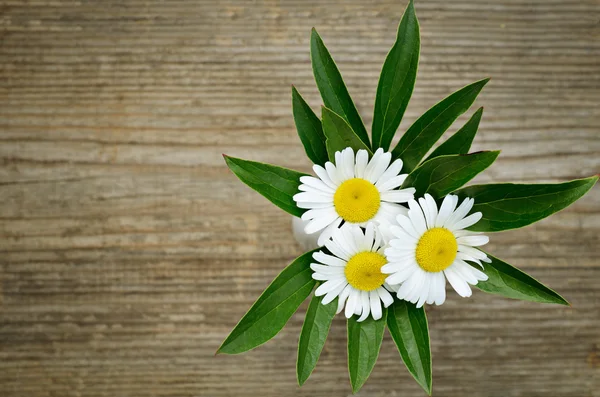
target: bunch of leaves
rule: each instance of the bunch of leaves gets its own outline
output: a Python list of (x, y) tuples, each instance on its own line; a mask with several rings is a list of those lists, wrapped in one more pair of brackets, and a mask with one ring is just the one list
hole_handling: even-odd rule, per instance
[[(469, 152), (484, 110), (479, 108), (458, 131), (425, 157), (444, 133), (458, 117), (467, 111), (489, 79), (483, 79), (463, 87), (430, 108), (409, 127), (392, 150), (392, 160), (401, 158), (409, 175), (401, 188), (411, 186), (416, 188), (416, 198), (428, 193), (438, 200), (450, 193), (475, 199), (474, 211), (482, 211), (483, 219), (469, 229), (473, 231), (495, 232), (523, 227), (538, 221), (570, 205), (590, 190), (597, 180), (597, 176), (554, 184), (524, 184), (504, 183), (464, 186), (469, 181), (492, 164), (499, 155), (499, 151)], [(411, 0), (400, 22), (395, 43), (387, 55), (379, 79), (370, 138), (333, 59), (316, 30), (312, 29), (310, 49), (314, 77), (324, 103), (320, 119), (293, 86), (292, 91), (293, 114), (298, 133), (308, 157), (314, 164), (322, 165), (334, 159), (334, 153), (348, 147), (373, 153), (378, 147), (388, 151), (410, 99), (415, 84), (420, 50), (419, 26)], [(425, 310), (409, 302), (396, 299), (379, 320), (368, 319), (359, 323), (354, 316), (347, 320), (349, 374), (353, 392), (358, 391), (366, 381), (377, 360), (384, 332), (387, 327), (407, 369), (429, 395), (432, 388), (431, 355), (428, 328)], [(224, 341), (217, 353), (236, 354), (253, 349), (275, 336), (317, 285), (309, 268), (314, 250), (297, 258), (276, 277)], [(225, 156), (226, 164), (243, 182), (291, 215), (299, 217), (305, 210), (298, 208), (292, 197), (297, 193), (302, 173), (272, 165)], [(510, 298), (545, 303), (569, 305), (559, 294), (510, 264), (488, 254), (491, 261), (483, 270), (489, 278), (475, 285), (480, 290)], [(312, 296), (300, 335), (297, 362), (297, 376), (300, 386), (306, 381), (316, 365), (328, 334), (337, 305), (337, 300), (327, 305), (321, 305), (322, 297)]]

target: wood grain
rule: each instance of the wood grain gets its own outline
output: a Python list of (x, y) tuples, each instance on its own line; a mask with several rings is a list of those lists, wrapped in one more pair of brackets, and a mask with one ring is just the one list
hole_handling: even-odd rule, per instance
[[(370, 126), (378, 75), (405, 4), (394, 1), (280, 1), (128, 0), (124, 1), (6, 0), (0, 2), (0, 396), (345, 396), (351, 394), (346, 365), (344, 320), (336, 318), (316, 371), (301, 390), (295, 382), (295, 357), (305, 304), (275, 339), (254, 351), (238, 356), (213, 356), (221, 341), (278, 271), (301, 252), (292, 239), (289, 217), (240, 183), (225, 167), (221, 153), (310, 171), (290, 115), (292, 82), (316, 110), (321, 102), (312, 78), (308, 51), (310, 28), (316, 26), (336, 60), (366, 124)], [(416, 1), (422, 36), (422, 53), (416, 88), (400, 130), (405, 130), (423, 111), (454, 90), (481, 78), (492, 77), (475, 106), (486, 106), (474, 149), (503, 149), (500, 159), (476, 181), (561, 181), (600, 172), (600, 4), (595, 0), (434, 1)], [(489, 250), (528, 272), (570, 299), (572, 308), (506, 300), (479, 292), (467, 300), (450, 293), (446, 305), (430, 308), (435, 396), (600, 396), (600, 192), (597, 187), (582, 200), (551, 218), (521, 230), (493, 235)], [(410, 396), (423, 394), (404, 368), (388, 335), (379, 360), (360, 396)], [(454, 131), (471, 115), (469, 111), (449, 132)]]

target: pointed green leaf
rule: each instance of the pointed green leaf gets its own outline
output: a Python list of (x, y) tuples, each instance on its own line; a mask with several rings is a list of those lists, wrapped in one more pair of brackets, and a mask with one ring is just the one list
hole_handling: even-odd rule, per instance
[(416, 305), (404, 300), (396, 300), (388, 309), (387, 325), (391, 335), (408, 370), (423, 389), (429, 394), (431, 394), (432, 386), (432, 372), (430, 342), (428, 330), (428, 325), (424, 308), (416, 308)]
[(275, 336), (285, 325), (289, 319), (311, 292), (316, 283), (312, 276), (310, 265), (312, 261), (312, 254), (317, 250), (313, 250), (300, 256), (289, 265), (277, 276), (243, 317), (222, 344), (217, 353), (236, 354), (250, 350), (266, 342)]
[(326, 146), (330, 161), (335, 162), (335, 158), (334, 155), (336, 151), (340, 151), (348, 147), (352, 147), (356, 153), (359, 149), (365, 149), (371, 154), (370, 150), (358, 137), (354, 132), (351, 127), (343, 118), (324, 106), (322, 109), (322, 120), (323, 130), (326, 137)]
[(425, 161), (429, 160), (436, 157), (444, 155), (461, 154), (467, 154), (477, 132), (483, 111), (483, 107), (480, 107), (473, 115), (465, 125), (432, 152)]
[(468, 229), (475, 231), (485, 231), (492, 232), (518, 228), (525, 226), (538, 221), (565, 208), (580, 198), (593, 187), (599, 176), (592, 177), (555, 184), (518, 184), (506, 183), (482, 185), (473, 185), (459, 190), (455, 193), (462, 197), (470, 197), (476, 200), (472, 212), (482, 211), (483, 218)]
[(420, 197), (427, 193), (431, 194), (435, 199), (440, 198), (462, 186), (492, 164), (500, 153), (499, 151), (485, 151), (462, 155), (452, 155), (440, 156), (432, 159), (425, 162), (412, 172), (408, 176), (402, 186), (403, 188), (408, 187), (414, 187), (416, 190), (415, 197)]
[(300, 177), (307, 174), (268, 164), (245, 160), (224, 155), (225, 160), (229, 168), (243, 182), (282, 209), (292, 215), (299, 217), (303, 214), (305, 210), (298, 208), (293, 198), (295, 194), (299, 193)]
[(380, 320), (375, 320), (370, 316), (362, 322), (357, 321), (358, 316), (353, 316), (347, 321), (348, 335), (348, 365), (351, 384), (354, 393), (358, 392), (368, 378), (377, 360), (382, 342), (386, 321), (387, 313), (387, 309), (383, 308), (383, 316)]
[(313, 296), (306, 314), (299, 341), (297, 364), (297, 377), (299, 385), (303, 385), (313, 371), (316, 365), (326, 340), (334, 315), (335, 317), (337, 306), (337, 299), (324, 306), (321, 302), (324, 296), (319, 297)]
[(311, 58), (314, 77), (322, 98), (326, 107), (331, 109), (336, 113), (346, 120), (364, 144), (370, 148), (369, 138), (363, 122), (350, 96), (339, 71), (334, 61), (314, 27), (311, 34)]
[(294, 119), (297, 131), (306, 153), (310, 160), (315, 164), (324, 165), (328, 160), (326, 145), (325, 143), (326, 139), (322, 129), (321, 122), (293, 85), (292, 88), (292, 102)]
[(399, 158), (403, 160), (405, 170), (410, 171), (414, 169), (425, 155), (455, 120), (462, 114), (467, 111), (483, 87), (490, 79), (484, 79), (471, 84), (459, 90), (447, 97), (427, 111), (408, 129), (392, 152), (394, 159)]
[[(483, 272), (489, 277), (487, 281), (478, 281), (476, 287), (486, 292), (503, 296), (514, 299), (546, 303), (552, 303), (566, 305), (570, 305), (564, 298), (554, 291), (518, 269), (487, 253), (488, 257), (493, 262), (484, 264)], [(472, 266), (480, 270), (482, 269), (476, 264), (468, 263)]]
[(420, 46), (419, 25), (415, 13), (413, 1), (411, 0), (408, 5), (399, 24), (396, 41), (387, 56), (383, 66), (379, 80), (375, 104), (372, 128), (373, 148), (382, 148), (387, 151), (399, 125), (411, 97), (416, 79), (419, 57)]

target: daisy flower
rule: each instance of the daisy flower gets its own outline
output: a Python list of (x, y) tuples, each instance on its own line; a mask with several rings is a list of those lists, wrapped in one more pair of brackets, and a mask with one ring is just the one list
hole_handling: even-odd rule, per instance
[(382, 267), (382, 272), (388, 274), (386, 281), (397, 293), (398, 298), (410, 301), (420, 307), (425, 303), (440, 305), (445, 301), (445, 280), (447, 280), (461, 297), (469, 297), (472, 292), (469, 284), (476, 285), (478, 281), (487, 280), (487, 275), (465, 262), (473, 262), (483, 267), (482, 262), (490, 262), (486, 254), (474, 247), (486, 244), (489, 240), (487, 236), (463, 230), (479, 221), (482, 216), (480, 211), (467, 216), (474, 203), (474, 199), (466, 198), (457, 209), (459, 198), (455, 195), (449, 195), (445, 197), (439, 210), (432, 196), (426, 193), (424, 198), (409, 201), (408, 216), (397, 215), (398, 226), (391, 226), (390, 230), (394, 236), (390, 241), (385, 253), (389, 263)]
[(304, 176), (300, 178), (299, 193), (293, 197), (299, 208), (308, 209), (302, 216), (302, 220), (310, 220), (304, 229), (307, 234), (321, 232), (318, 241), (320, 247), (332, 236), (334, 230), (344, 223), (365, 227), (367, 223), (373, 221), (380, 227), (386, 228), (397, 214), (406, 214), (406, 208), (397, 204), (407, 202), (413, 198), (415, 189), (409, 188), (394, 190), (402, 185), (408, 174), (400, 174), (403, 164), (399, 158), (390, 165), (392, 154), (381, 149), (377, 150), (369, 162), (367, 150), (358, 150), (355, 157), (352, 147), (335, 153), (335, 164), (327, 162), (324, 168), (314, 164), (313, 169), (318, 177)]
[(313, 254), (313, 258), (320, 263), (312, 263), (313, 279), (324, 282), (315, 291), (316, 296), (324, 296), (322, 304), (328, 304), (338, 297), (337, 314), (345, 307), (345, 315), (348, 319), (355, 314), (360, 316), (357, 321), (363, 321), (371, 314), (374, 319), (378, 321), (382, 316), (382, 306), (387, 307), (393, 303), (393, 297), (385, 287), (385, 280), (387, 276), (381, 272), (381, 268), (387, 263), (384, 253), (384, 242), (380, 232), (373, 223), (369, 223), (364, 231), (356, 225), (334, 230), (331, 238), (324, 244), (331, 255), (320, 251)]

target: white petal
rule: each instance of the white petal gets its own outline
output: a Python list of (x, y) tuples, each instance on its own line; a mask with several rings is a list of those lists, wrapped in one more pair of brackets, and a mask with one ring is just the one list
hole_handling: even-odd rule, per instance
[(384, 192), (395, 189), (395, 188), (400, 187), (406, 178), (406, 174), (402, 175), (398, 175), (388, 179), (384, 182), (382, 182), (382, 178), (377, 182), (376, 186), (379, 191), (380, 192)]
[(392, 155), (390, 152), (384, 152), (380, 157), (371, 170), (370, 174), (366, 175), (366, 179), (375, 184), (383, 174), (390, 164), (391, 159)]
[(337, 279), (335, 280), (331, 280), (327, 281), (319, 286), (315, 291), (315, 296), (321, 296), (326, 294), (334, 290), (340, 286), (340, 284), (342, 284), (346, 283), (345, 279)]
[(390, 262), (386, 264), (381, 267), (381, 272), (385, 274), (393, 274), (402, 271), (407, 268), (413, 269), (413, 266), (412, 261), (408, 261), (400, 262), (401, 261), (395, 262)]
[(296, 204), (298, 208), (305, 209), (317, 209), (328, 208), (332, 206), (332, 202), (323, 202), (319, 203), (313, 202), (307, 202), (301, 201), (303, 202), (297, 202)]
[(470, 270), (472, 267), (463, 261), (457, 259), (451, 266), (454, 272), (460, 276), (464, 280), (469, 284), (473, 285), (477, 285), (477, 279), (474, 275)]
[(381, 303), (378, 293), (375, 291), (370, 291), (369, 294), (370, 305), (370, 309), (372, 316), (374, 320), (378, 320), (383, 317), (382, 316), (382, 312)]
[(434, 273), (426, 273), (425, 277), (423, 283), (422, 281), (421, 289), (417, 295), (419, 296), (416, 306), (418, 308), (422, 307), (428, 299), (429, 297), (431, 286), (432, 281)]
[(425, 198), (423, 197), (418, 199), (419, 206), (421, 207), (425, 218), (426, 228), (431, 228), (432, 223), (433, 225), (432, 219), (432, 215), (430, 211), (429, 212), (428, 204)]
[(356, 156), (355, 171), (355, 176), (358, 178), (364, 178), (364, 174), (368, 161), (368, 153), (366, 150), (362, 149), (357, 152)]
[(332, 254), (339, 258), (343, 259), (347, 261), (350, 259), (350, 255), (343, 250), (334, 240), (331, 239), (326, 241), (325, 246)]
[(315, 187), (304, 184), (302, 184), (298, 187), (300, 191), (316, 193), (317, 194), (326, 196), (330, 196), (333, 198), (334, 193), (333, 189), (327, 188), (327, 190), (323, 190)]
[(378, 188), (382, 185), (389, 181), (391, 179), (398, 176), (399, 173), (402, 168), (403, 163), (401, 159), (396, 159), (378, 179), (377, 183), (375, 184)]
[(349, 148), (344, 149), (342, 153), (343, 168), (341, 170), (346, 180), (347, 179), (351, 179), (355, 177), (355, 159), (354, 152), (352, 148), (348, 147)]
[(339, 295), (338, 300), (338, 305), (337, 309), (336, 314), (340, 313), (344, 307), (346, 301), (352, 289), (352, 287), (348, 284), (347, 284)]
[(360, 293), (359, 291), (352, 288), (348, 297), (345, 308), (345, 316), (346, 318), (350, 318), (354, 313), (356, 308), (356, 306), (359, 302)]
[(310, 234), (314, 233), (321, 230), (325, 228), (338, 218), (337, 214), (335, 213), (329, 213), (321, 215), (321, 217), (312, 219), (305, 227), (305, 233)]
[(318, 165), (313, 165), (313, 170), (317, 175), (326, 185), (335, 190), (339, 184), (334, 183), (328, 175), (327, 171), (322, 166)]
[(427, 229), (425, 218), (421, 208), (415, 199), (408, 202), (409, 206), (408, 216), (418, 234), (421, 235), (425, 233)]
[[(394, 225), (389, 228), (391, 232), (396, 238), (390, 240), (390, 245), (397, 246), (394, 244), (400, 244), (407, 243), (414, 244), (415, 248), (419, 239), (411, 235), (402, 228)], [(397, 240), (399, 242), (392, 243)]]
[(369, 316), (370, 312), (370, 302), (369, 295), (370, 295), (368, 291), (361, 291), (361, 298), (360, 296), (362, 310), (361, 315), (357, 322), (361, 322), (363, 321)]
[(327, 172), (327, 174), (333, 183), (337, 186), (341, 184), (343, 180), (340, 175), (336, 167), (330, 162), (325, 163), (325, 168)]
[(407, 202), (413, 199), (415, 190), (414, 188), (406, 188), (406, 189), (386, 191), (380, 193), (381, 200), (384, 201), (396, 203), (400, 203)]
[(463, 297), (469, 297), (472, 293), (471, 289), (465, 280), (462, 279), (460, 275), (455, 272), (452, 265), (443, 271), (449, 282), (458, 294)]
[(445, 227), (451, 229), (454, 224), (459, 221), (463, 219), (468, 213), (472, 207), (474, 200), (466, 198), (461, 204), (446, 220), (444, 224)]
[(297, 202), (307, 202), (326, 203), (330, 203), (330, 206), (333, 202), (333, 197), (328, 195), (311, 192), (302, 192), (294, 195), (293, 200)]
[(333, 206), (330, 206), (326, 208), (312, 209), (303, 213), (301, 219), (305, 221), (310, 220), (315, 218), (319, 218), (324, 216), (328, 217), (332, 215), (337, 217), (337, 214)]
[(430, 214), (431, 222), (432, 223), (428, 223), (428, 228), (432, 228), (435, 227), (438, 215), (438, 211), (436, 202), (430, 194), (426, 193), (424, 196), (427, 204), (427, 208)]
[(393, 302), (393, 297), (385, 288), (381, 287), (376, 290), (376, 291), (380, 298), (386, 308), (390, 306)]
[[(349, 283), (343, 278), (341, 279), (328, 281), (320, 286), (319, 288), (329, 283), (331, 284), (327, 288), (326, 294), (321, 303), (325, 305), (329, 303), (334, 300), (345, 287)], [(315, 293), (316, 297), (320, 295), (316, 295), (316, 291)]]
[(418, 240), (420, 239), (421, 235), (422, 234), (418, 233), (412, 224), (411, 220), (406, 216), (401, 215), (397, 215), (396, 219), (398, 223), (404, 230), (407, 233), (414, 238)]
[(346, 269), (342, 267), (332, 266), (323, 265), (315, 263), (311, 263), (310, 266), (311, 269), (316, 272), (327, 275), (343, 275), (344, 273), (344, 269)]
[(318, 246), (324, 246), (329, 239), (331, 238), (333, 231), (337, 229), (341, 223), (343, 218), (339, 217), (334, 221), (322, 231), (317, 241)]
[(335, 189), (330, 185), (327, 184), (321, 180), (317, 178), (310, 176), (301, 176), (300, 179), (301, 183), (323, 191), (328, 192), (334, 193)]
[(312, 276), (313, 279), (319, 281), (325, 281), (329, 280), (333, 278), (337, 278), (337, 276), (318, 273), (313, 273)]
[(446, 282), (445, 277), (443, 272), (438, 272), (436, 275), (436, 282), (435, 299), (435, 303), (436, 305), (440, 305), (444, 303), (446, 298), (446, 290), (445, 286)]
[(482, 213), (480, 212), (476, 212), (457, 222), (452, 226), (451, 230), (457, 230), (466, 228), (473, 225), (479, 221), (482, 217)]
[(345, 267), (347, 263), (347, 262), (341, 259), (331, 255), (326, 254), (321, 251), (319, 251), (312, 254), (313, 258), (319, 262), (320, 262), (326, 265), (340, 267)]
[(460, 244), (467, 245), (475, 247), (476, 246), (481, 246), (487, 244), (489, 241), (489, 237), (484, 235), (479, 235), (475, 236), (469, 236), (461, 237), (457, 238), (457, 243)]
[(395, 272), (391, 275), (386, 278), (386, 282), (391, 285), (395, 285), (403, 283), (410, 279), (414, 273), (419, 271), (418, 265), (410, 263), (410, 266), (405, 267)]
[(447, 195), (444, 199), (441, 206), (436, 222), (435, 227), (443, 227), (447, 218), (452, 214), (456, 206), (457, 200), (458, 200), (457, 196), (451, 195)]
[(458, 252), (466, 254), (474, 258), (475, 259), (482, 260), (486, 258), (487, 257), (485, 253), (476, 248), (474, 248), (460, 244), (458, 247)]

